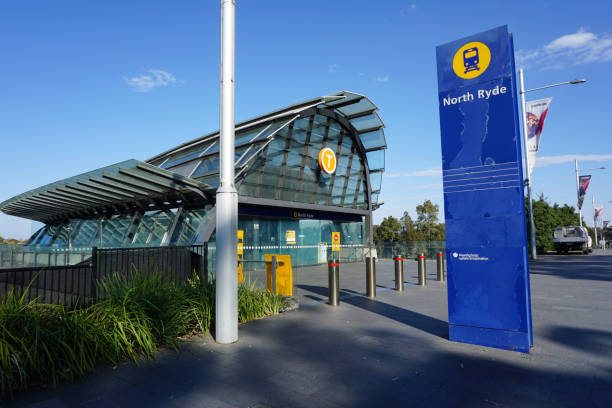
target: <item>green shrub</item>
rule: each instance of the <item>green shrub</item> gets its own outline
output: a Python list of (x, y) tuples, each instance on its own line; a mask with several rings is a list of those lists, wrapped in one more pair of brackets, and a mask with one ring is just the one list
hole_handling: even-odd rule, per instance
[(241, 284), (238, 289), (238, 318), (239, 322), (245, 322), (266, 316), (280, 313), (280, 309), (287, 304), (282, 295), (274, 294), (268, 291), (256, 289), (253, 285)]
[(94, 343), (95, 339), (84, 329), (88, 326), (83, 321), (84, 315), (79, 312), (66, 311), (64, 307), (39, 303), (35, 300), (26, 302), (27, 289), (23, 292), (11, 292), (6, 295), (0, 305), (0, 394), (10, 394), (15, 390), (24, 389), (30, 382), (41, 381), (50, 381), (55, 385), (60, 378), (72, 380), (75, 376), (81, 376), (94, 369), (97, 359)]
[[(125, 316), (150, 328), (153, 342), (159, 345), (165, 345), (176, 346), (178, 337), (188, 332), (189, 322), (184, 312), (185, 306), (187, 300), (184, 285), (176, 285), (172, 282), (164, 280), (161, 272), (154, 272), (146, 274), (136, 271), (127, 275), (116, 273), (100, 281), (99, 286), (102, 296), (111, 308), (118, 308), (113, 315), (118, 316)], [(143, 344), (147, 341), (145, 337), (141, 337)]]
[[(50, 382), (55, 386), (60, 379), (72, 380), (94, 370), (99, 362), (107, 361), (115, 363), (126, 359), (136, 361), (142, 358), (152, 358), (157, 347), (168, 345), (176, 347), (180, 336), (195, 332), (208, 332), (214, 320), (215, 283), (201, 281), (196, 275), (183, 285), (165, 281), (160, 273), (144, 274), (137, 271), (128, 275), (114, 274), (98, 282), (102, 300), (91, 306), (70, 311), (61, 306), (45, 304), (37, 300), (26, 301), (28, 288), (23, 292), (9, 292), (0, 303), (0, 394), (9, 395), (34, 382)], [(240, 285), (238, 291), (238, 305), (239, 321), (244, 322), (272, 314), (278, 314), (285, 303), (284, 297), (246, 285)]]
[(184, 318), (189, 323), (189, 332), (200, 332), (205, 333), (209, 332), (211, 326), (213, 321), (215, 300), (215, 283), (200, 280), (196, 273), (183, 287), (185, 295), (185, 306), (183, 310)]

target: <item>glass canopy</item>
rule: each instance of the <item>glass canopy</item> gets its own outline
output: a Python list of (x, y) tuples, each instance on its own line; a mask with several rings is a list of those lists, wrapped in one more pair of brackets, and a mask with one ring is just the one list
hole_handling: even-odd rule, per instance
[[(215, 211), (215, 191), (219, 184), (219, 133), (215, 132), (185, 143), (143, 162), (129, 160), (85, 173), (32, 190), (0, 203), (0, 209), (5, 213), (44, 222), (48, 224), (30, 239), (30, 245), (71, 247), (188, 244), (211, 234)], [(366, 215), (377, 208), (385, 162), (386, 141), (383, 129), (384, 125), (377, 113), (378, 108), (365, 96), (345, 91), (308, 100), (237, 124), (235, 136), (235, 171), (240, 203)], [(322, 174), (318, 165), (318, 151), (329, 146), (337, 155), (337, 169), (333, 175)]]
[[(384, 125), (377, 113), (378, 108), (365, 96), (348, 92), (334, 94), (309, 100), (236, 125), (235, 148), (236, 176), (240, 194), (254, 197), (343, 207), (368, 209), (368, 192), (379, 192), (381, 187), (381, 175), (384, 170), (386, 141), (383, 129)], [(192, 178), (213, 188), (219, 187), (219, 133), (215, 132), (183, 144), (148, 160), (152, 164), (184, 176)], [(317, 155), (319, 148), (331, 146), (338, 156), (338, 168), (334, 176), (328, 177), (317, 172)], [(377, 195), (370, 194), (373, 209), (378, 208)]]

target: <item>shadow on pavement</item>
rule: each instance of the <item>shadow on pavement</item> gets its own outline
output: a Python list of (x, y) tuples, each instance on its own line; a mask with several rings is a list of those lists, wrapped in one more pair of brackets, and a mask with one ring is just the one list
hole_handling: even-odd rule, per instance
[(612, 328), (608, 327), (604, 330), (561, 326), (554, 326), (539, 335), (543, 335), (549, 340), (565, 346), (570, 347), (599, 356), (612, 357)]
[[(115, 370), (107, 369), (76, 384), (63, 384), (57, 390), (33, 391), (5, 406), (59, 407), (72, 406), (103, 407), (110, 406), (188, 407), (285, 407), (358, 407), (391, 406), (430, 407), (477, 407), (522, 406), (555, 407), (584, 406), (607, 407), (612, 406), (612, 375), (595, 381), (591, 376), (542, 368), (517, 354), (505, 354), (501, 360), (486, 351), (449, 350), (438, 347), (423, 347), (424, 338), (392, 325), (375, 329), (362, 326), (344, 327), (342, 318), (331, 318), (326, 309), (319, 308), (299, 312), (299, 318), (265, 319), (241, 326), (241, 341), (231, 346), (195, 343), (186, 343), (177, 354), (166, 350), (158, 360), (138, 365), (122, 364)], [(356, 304), (376, 304), (380, 302), (354, 298)]]
[[(341, 296), (340, 301), (370, 312), (374, 313), (420, 330), (443, 338), (448, 339), (448, 323), (445, 321), (393, 305), (368, 298), (360, 294), (355, 294), (354, 291), (347, 292), (352, 296)], [(326, 287), (306, 285), (297, 285), (301, 289), (327, 296), (328, 292)], [(341, 289), (341, 293), (347, 293)]]
[[(591, 255), (587, 256), (581, 255), (571, 256), (542, 256), (535, 262), (530, 262), (530, 273), (535, 274), (557, 276), (569, 279), (597, 280), (602, 281), (612, 281), (612, 256)], [(563, 268), (559, 268), (562, 263)]]

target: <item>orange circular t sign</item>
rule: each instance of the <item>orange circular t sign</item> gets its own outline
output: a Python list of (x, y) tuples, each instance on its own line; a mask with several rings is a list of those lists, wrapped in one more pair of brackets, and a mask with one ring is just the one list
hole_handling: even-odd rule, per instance
[(318, 158), (319, 165), (322, 171), (327, 174), (332, 174), (335, 172), (337, 163), (335, 154), (332, 149), (328, 148), (324, 148), (320, 150)]

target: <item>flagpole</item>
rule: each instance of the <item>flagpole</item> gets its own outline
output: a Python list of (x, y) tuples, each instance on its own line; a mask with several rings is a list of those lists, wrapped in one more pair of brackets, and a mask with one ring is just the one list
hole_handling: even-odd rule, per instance
[[(575, 164), (576, 182), (577, 189), (578, 203), (580, 200), (580, 191), (579, 180), (578, 167), (577, 160), (575, 160)], [(581, 206), (579, 206), (579, 223), (580, 227), (582, 227)]]
[(526, 115), (525, 96), (524, 77), (523, 70), (521, 67), (519, 70), (520, 96), (521, 98), (522, 116), (523, 140), (525, 154), (525, 163), (527, 176), (525, 183), (527, 187), (528, 197), (528, 203), (530, 223), (530, 231), (531, 255), (533, 260), (537, 260), (537, 257), (535, 243), (535, 227), (533, 215), (532, 197), (530, 175), (530, 170), (529, 155), (527, 149), (527, 126)]

